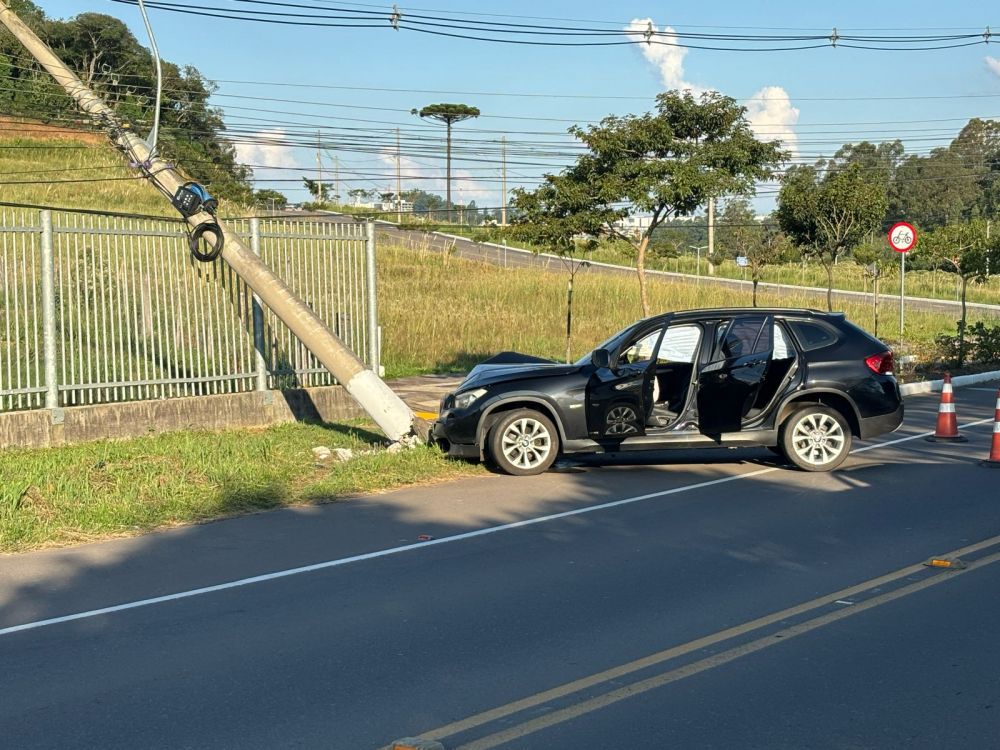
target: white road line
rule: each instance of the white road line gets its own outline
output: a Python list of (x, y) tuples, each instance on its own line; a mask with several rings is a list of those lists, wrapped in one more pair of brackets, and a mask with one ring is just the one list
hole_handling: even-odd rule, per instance
[[(226, 590), (389, 556), (424, 548), (456, 542), (579, 515), (605, 510), (659, 497), (663, 497), (759, 476), (777, 471), (779, 467), (770, 467), (750, 472), (692, 484), (515, 522), (476, 530), (455, 535), (376, 551), (246, 578), (219, 584), (82, 612), (1, 628), (0, 637), (19, 632), (158, 604)], [(933, 435), (932, 431), (874, 444), (853, 450), (852, 454), (912, 441)], [(960, 425), (962, 429), (994, 421), (992, 417)]]

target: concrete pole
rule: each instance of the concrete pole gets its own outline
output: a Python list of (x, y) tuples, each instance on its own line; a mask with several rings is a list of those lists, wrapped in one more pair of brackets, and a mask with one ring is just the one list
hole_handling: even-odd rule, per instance
[(505, 136), (501, 136), (501, 151), (502, 171), (501, 175), (502, 179), (501, 221), (501, 226), (507, 226), (507, 197), (506, 174), (506, 145)]
[(396, 131), (396, 193), (397, 215), (397, 223), (402, 223), (401, 208), (401, 161), (400, 138), (400, 130), (397, 126)]
[[(418, 433), (426, 434), (426, 423), (417, 419), (407, 405), (334, 334), (316, 314), (293, 293), (241, 240), (219, 220), (224, 236), (224, 244), (221, 256), (261, 299), (288, 327), (349, 392), (391, 440), (413, 442)], [(148, 145), (128, 128), (105, 102), (88, 89), (70, 69), (10, 9), (4, 1), (0, 0), (0, 23), (10, 31), (67, 92), (82, 110), (108, 131), (109, 136), (114, 144), (143, 166), (147, 178), (167, 195), (172, 196), (186, 182), (171, 165), (151, 155)], [(205, 211), (186, 218), (191, 227), (216, 219)], [(206, 239), (215, 240), (211, 232), (205, 232)]]
[(324, 194), (322, 170), (321, 147), (321, 132), (317, 130), (317, 141), (316, 156), (318, 176), (317, 189), (317, 199), (319, 203), (324, 203)]

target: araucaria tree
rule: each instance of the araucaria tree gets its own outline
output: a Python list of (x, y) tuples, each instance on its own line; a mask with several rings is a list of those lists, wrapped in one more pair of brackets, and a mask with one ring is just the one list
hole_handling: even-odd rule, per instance
[(451, 176), (452, 129), (455, 123), (478, 117), (480, 116), (480, 110), (475, 107), (463, 104), (453, 104), (444, 103), (425, 106), (419, 110), (412, 109), (410, 114), (415, 114), (422, 118), (437, 121), (446, 125), (446, 200), (449, 221), (452, 221)]
[[(574, 126), (570, 131), (588, 149), (570, 168), (558, 175), (545, 175), (545, 181), (536, 191), (515, 190), (512, 203), (521, 234), (558, 249), (571, 247), (573, 236), (614, 236), (630, 244), (636, 251), (641, 304), (644, 316), (650, 314), (644, 265), (651, 236), (664, 221), (693, 213), (713, 196), (753, 194), (756, 182), (769, 179), (785, 155), (777, 141), (761, 142), (751, 132), (744, 108), (733, 99), (712, 91), (696, 98), (689, 92), (670, 91), (657, 96), (655, 111), (643, 115), (611, 116), (585, 129)], [(626, 217), (639, 215), (648, 217), (638, 232), (630, 233), (621, 226)]]
[(873, 178), (858, 162), (845, 167), (831, 165), (825, 169), (807, 166), (791, 168), (786, 174), (778, 197), (777, 217), (781, 227), (802, 250), (804, 255), (814, 258), (826, 269), (828, 310), (832, 310), (833, 269), (839, 258), (881, 226), (888, 206), (887, 191), (884, 182)]

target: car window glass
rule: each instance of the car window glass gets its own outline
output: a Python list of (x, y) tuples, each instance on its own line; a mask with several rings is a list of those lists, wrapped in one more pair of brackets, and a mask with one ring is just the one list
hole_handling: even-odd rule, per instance
[(655, 348), (658, 340), (663, 329), (657, 329), (645, 335), (633, 344), (622, 351), (619, 357), (619, 364), (639, 364), (652, 361)]
[(768, 322), (766, 320), (758, 338), (753, 353), (756, 354), (773, 351), (773, 330), (774, 328), (773, 321)]
[(796, 321), (792, 320), (789, 324), (802, 349), (806, 351), (822, 348), (835, 342), (838, 337), (826, 326), (819, 323), (807, 321)]
[[(730, 325), (722, 341), (721, 348), (721, 356), (726, 359), (731, 359), (755, 353), (755, 349), (763, 327), (765, 320), (764, 316), (749, 316), (734, 320)], [(766, 338), (766, 348), (770, 348), (770, 334)]]
[(788, 344), (787, 340), (781, 326), (775, 322), (774, 329), (774, 336), (773, 359), (778, 360), (790, 358), (794, 356), (791, 349)]
[(668, 327), (665, 333), (657, 355), (657, 361), (664, 363), (693, 363), (701, 338), (701, 327), (696, 325), (678, 325)]

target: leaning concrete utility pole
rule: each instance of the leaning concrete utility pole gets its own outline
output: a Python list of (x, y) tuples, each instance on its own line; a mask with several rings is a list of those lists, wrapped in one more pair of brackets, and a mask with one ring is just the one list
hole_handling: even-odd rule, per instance
[[(405, 403), (334, 334), (235, 234), (208, 212), (201, 211), (186, 218), (191, 228), (215, 222), (225, 239), (220, 255), (260, 298), (288, 327), (346, 389), (392, 441), (412, 443), (425, 434), (427, 424), (416, 417)], [(4, 0), (0, 0), (0, 21), (65, 90), (81, 109), (107, 130), (113, 143), (140, 165), (148, 179), (167, 196), (174, 196), (186, 181), (167, 163), (150, 153), (150, 145), (129, 130), (108, 105), (85, 86), (73, 72), (13, 13)], [(213, 231), (205, 231), (204, 236), (210, 240), (218, 240)]]

